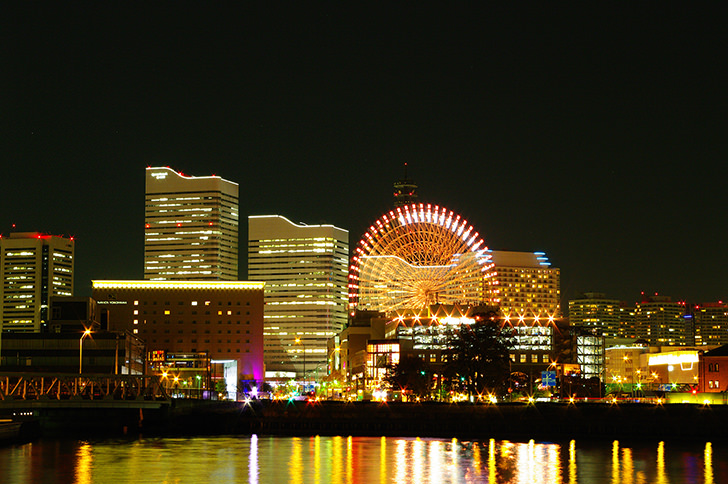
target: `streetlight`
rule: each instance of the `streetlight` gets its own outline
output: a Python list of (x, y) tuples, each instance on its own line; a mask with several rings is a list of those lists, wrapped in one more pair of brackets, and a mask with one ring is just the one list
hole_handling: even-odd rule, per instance
[(79, 374), (82, 374), (82, 358), (83, 340), (92, 333), (90, 329), (86, 329), (83, 333), (80, 339), (79, 348)]
[(306, 349), (305, 345), (300, 338), (296, 338), (295, 340), (296, 344), (300, 344), (303, 348), (303, 386), (304, 394), (306, 391), (306, 353), (305, 355)]

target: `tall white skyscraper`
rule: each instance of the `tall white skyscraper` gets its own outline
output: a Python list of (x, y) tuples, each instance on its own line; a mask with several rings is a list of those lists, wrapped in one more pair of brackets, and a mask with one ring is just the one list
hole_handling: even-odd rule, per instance
[(274, 377), (276, 373), (295, 372), (297, 376), (322, 376), (326, 374), (327, 352), (327, 340), (342, 330), (347, 322), (348, 292), (348, 231), (329, 225), (297, 225), (282, 216), (249, 216), (249, 243), (248, 276), (250, 280), (265, 282), (264, 340), (264, 358), (267, 376)]
[(46, 329), (49, 317), (50, 299), (55, 296), (73, 296), (74, 252), (75, 246), (74, 239), (36, 233), (12, 233), (7, 237), (0, 237), (0, 301), (0, 319), (3, 331), (36, 332)]
[(195, 177), (185, 175), (167, 167), (148, 167), (146, 172), (145, 238), (144, 251), (144, 278), (148, 280), (238, 280), (238, 247), (239, 235), (238, 200), (239, 188), (237, 184), (216, 176)]

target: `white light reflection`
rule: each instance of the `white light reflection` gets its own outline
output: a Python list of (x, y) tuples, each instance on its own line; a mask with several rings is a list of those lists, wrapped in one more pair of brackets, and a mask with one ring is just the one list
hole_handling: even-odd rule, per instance
[(442, 442), (438, 440), (433, 440), (429, 442), (428, 450), (429, 464), (429, 477), (432, 482), (443, 482), (444, 480), (443, 472), (444, 464), (443, 465), (444, 460), (443, 456), (444, 452), (442, 447)]
[(258, 439), (257, 434), (252, 434), (250, 439), (249, 462), (249, 482), (252, 484), (258, 484)]

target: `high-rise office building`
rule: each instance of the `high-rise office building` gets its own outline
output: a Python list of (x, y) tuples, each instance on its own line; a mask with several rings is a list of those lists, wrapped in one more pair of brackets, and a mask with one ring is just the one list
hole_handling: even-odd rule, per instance
[(495, 265), (495, 276), (486, 283), (492, 284), (493, 299), (497, 301), (504, 321), (512, 326), (516, 332), (516, 345), (510, 358), (517, 364), (547, 364), (553, 347), (554, 320), (561, 317), (560, 300), (560, 270), (552, 267), (544, 252), (534, 252), (492, 251), (492, 261)]
[(148, 167), (146, 172), (145, 238), (144, 251), (144, 280), (238, 280), (238, 245), (239, 235), (238, 200), (239, 188), (237, 184), (216, 176), (195, 177), (185, 175), (167, 167)]
[(75, 244), (72, 238), (34, 233), (12, 233), (6, 237), (0, 237), (0, 295), (0, 319), (3, 331), (36, 332), (47, 329), (50, 303), (51, 298), (59, 296), (72, 296), (74, 279), (74, 254)]
[(348, 231), (329, 225), (297, 225), (282, 216), (249, 216), (249, 238), (248, 277), (252, 280), (265, 282), (264, 355), (267, 375), (273, 378), (277, 375), (312, 377), (325, 375), (327, 368), (327, 340), (344, 329), (348, 315)]
[(610, 338), (616, 338), (621, 336), (620, 329), (620, 301), (615, 299), (607, 298), (605, 294), (592, 292), (583, 294), (580, 298), (569, 301), (569, 321), (572, 326), (578, 326), (588, 330), (595, 330), (597, 335), (604, 336)]

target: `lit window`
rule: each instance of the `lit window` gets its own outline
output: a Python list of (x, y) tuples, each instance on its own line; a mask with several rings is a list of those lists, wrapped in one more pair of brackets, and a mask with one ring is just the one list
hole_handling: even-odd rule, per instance
[(197, 301), (192, 301), (191, 304), (193, 306), (197, 306)]
[(521, 354), (520, 357), (520, 363), (526, 363), (526, 356), (525, 354)]
[(138, 329), (134, 328), (133, 330), (133, 334), (138, 334)]
[(138, 306), (139, 305), (139, 301), (137, 300), (135, 300), (134, 303), (135, 306)]
[(170, 315), (170, 310), (165, 310), (164, 313), (166, 315)]

